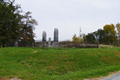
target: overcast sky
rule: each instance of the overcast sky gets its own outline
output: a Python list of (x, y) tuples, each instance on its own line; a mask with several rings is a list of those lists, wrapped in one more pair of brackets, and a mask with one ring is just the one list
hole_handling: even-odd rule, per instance
[(47, 41), (50, 36), (53, 41), (54, 29), (54, 28), (58, 28), (59, 32), (59, 40), (72, 40), (73, 35), (76, 34), (78, 37), (79, 35), (79, 30), (81, 26), (82, 33), (83, 33), (87, 34), (98, 30), (99, 29), (103, 29), (103, 26), (107, 24), (111, 24), (112, 23), (116, 25), (118, 23), (120, 23), (120, 0), (15, 0), (16, 3), (21, 5), (22, 10), (25, 12), (29, 11), (32, 12), (32, 17), (38, 21), (38, 26), (35, 26), (36, 29), (34, 31), (36, 35), (35, 41), (36, 40), (41, 40), (42, 38), (42, 32), (45, 31), (46, 31), (47, 35)]

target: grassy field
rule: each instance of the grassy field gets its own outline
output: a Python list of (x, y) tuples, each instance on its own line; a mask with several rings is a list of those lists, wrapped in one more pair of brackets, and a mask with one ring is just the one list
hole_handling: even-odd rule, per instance
[(88, 78), (103, 76), (107, 75), (110, 72), (116, 71), (120, 70), (120, 48), (112, 48), (94, 49), (96, 48), (91, 49), (75, 48), (77, 49), (67, 48), (61, 48), (63, 49), (55, 48), (16, 48), (12, 47), (14, 48), (0, 48), (0, 77), (5, 77), (9, 78), (14, 77), (19, 77), (24, 80), (82, 80)]

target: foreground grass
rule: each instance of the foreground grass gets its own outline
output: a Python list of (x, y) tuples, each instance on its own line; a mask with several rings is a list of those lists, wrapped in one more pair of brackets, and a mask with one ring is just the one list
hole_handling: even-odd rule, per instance
[(0, 77), (6, 77), (10, 78), (12, 77), (16, 77), (16, 76), (21, 78), (24, 80), (82, 80), (86, 78), (90, 78), (95, 77), (104, 76), (108, 74), (108, 72), (111, 72), (120, 70), (120, 48), (113, 48), (95, 49), (79, 49), (65, 48), (61, 49), (53, 48), (43, 48), (45, 49), (39, 48), (1, 48), (0, 51)]

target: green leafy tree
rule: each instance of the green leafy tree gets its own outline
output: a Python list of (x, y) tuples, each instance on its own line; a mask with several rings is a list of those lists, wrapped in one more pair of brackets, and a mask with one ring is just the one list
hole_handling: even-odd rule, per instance
[(5, 43), (8, 41), (16, 40), (19, 36), (19, 32), (20, 26), (18, 23), (19, 23), (21, 19), (19, 13), (20, 12), (19, 9), (20, 9), (19, 5), (14, 5), (14, 1), (10, 2), (12, 1), (8, 1), (4, 2), (4, 0), (1, 0), (0, 3), (0, 45), (1, 43), (4, 48)]
[(85, 39), (85, 41), (89, 43), (95, 43), (96, 41), (94, 34), (95, 33), (87, 33), (89, 34), (85, 36), (86, 41)]
[(94, 31), (96, 38), (96, 40), (98, 40), (100, 44), (104, 43), (105, 35), (105, 31), (101, 29), (98, 29), (95, 33)]
[(35, 33), (32, 31), (35, 29), (34, 26), (37, 25), (37, 21), (30, 16), (31, 13), (29, 12), (25, 13), (25, 15), (21, 15), (20, 12), (21, 14), (21, 9), (19, 5), (15, 5), (14, 2), (15, 0), (12, 1), (8, 0), (0, 0), (0, 46), (1, 44), (4, 48), (4, 46), (6, 43), (6, 42), (18, 40), (33, 41), (34, 41)]
[(86, 42), (86, 36), (87, 35), (83, 34), (83, 41)]

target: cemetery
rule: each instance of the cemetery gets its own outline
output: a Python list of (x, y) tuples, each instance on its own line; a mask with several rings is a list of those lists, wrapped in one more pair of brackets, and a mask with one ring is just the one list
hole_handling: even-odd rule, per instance
[[(57, 28), (55, 28), (54, 31), (54, 35), (53, 39), (54, 39), (52, 42), (50, 37), (47, 42), (47, 35), (46, 31), (43, 31), (42, 36), (42, 42), (39, 43), (39, 44), (32, 41), (17, 41), (19, 42), (15, 41), (9, 42), (6, 43), (6, 47), (58, 47), (58, 48), (62, 47), (66, 48), (65, 47), (73, 48), (71, 47), (84, 48), (98, 48), (98, 44), (96, 43), (92, 44), (88, 43), (83, 43), (77, 42), (73, 43), (75, 42), (66, 42), (62, 41), (64, 42), (59, 42), (59, 32)], [(17, 46), (16, 44), (17, 42)]]
[(51, 44), (51, 38), (49, 38), (48, 45), (46, 43), (46, 33), (47, 32), (43, 31), (42, 38), (42, 43), (40, 47), (59, 47), (60, 46), (58, 42), (58, 29), (56, 27), (54, 30), (54, 41), (52, 45)]

